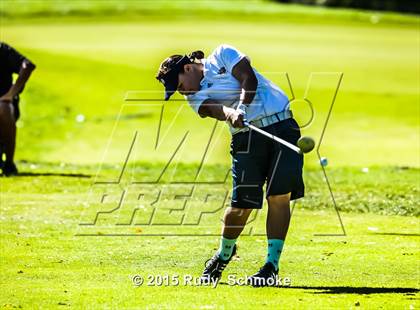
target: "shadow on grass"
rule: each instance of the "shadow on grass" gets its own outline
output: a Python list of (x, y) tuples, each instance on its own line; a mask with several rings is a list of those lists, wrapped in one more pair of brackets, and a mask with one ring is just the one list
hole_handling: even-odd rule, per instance
[(420, 290), (415, 288), (386, 287), (361, 287), (339, 286), (291, 286), (287, 289), (295, 289), (314, 290), (313, 294), (359, 294), (363, 295), (372, 294), (390, 294), (397, 293), (414, 294), (419, 292)]
[(51, 172), (41, 173), (25, 172), (21, 172), (17, 175), (12, 177), (29, 177), (48, 176), (53, 176), (66, 177), (85, 178), (89, 178), (93, 177), (91, 175), (75, 173), (55, 173)]
[(419, 237), (420, 235), (420, 234), (414, 233), (394, 233), (388, 232), (390, 233), (385, 232), (383, 233), (371, 233), (369, 234), (376, 235), (381, 235), (398, 236), (404, 236), (415, 237)]
[[(399, 294), (414, 295), (420, 292), (420, 290), (415, 288), (389, 287), (362, 287), (340, 286), (295, 286), (279, 286), (276, 288), (285, 289), (298, 289), (312, 291), (306, 293), (319, 294), (357, 294), (361, 295), (378, 294)], [(220, 282), (219, 285), (230, 285), (226, 282)]]

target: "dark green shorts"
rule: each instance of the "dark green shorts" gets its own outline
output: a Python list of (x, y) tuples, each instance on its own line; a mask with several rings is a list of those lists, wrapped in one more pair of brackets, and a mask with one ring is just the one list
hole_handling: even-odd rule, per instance
[[(263, 186), (266, 185), (266, 196), (286, 194), (291, 192), (291, 200), (297, 199), (304, 196), (304, 184), (302, 176), (303, 164), (303, 156), (277, 142), (274, 141), (254, 131), (249, 131), (233, 134), (231, 144), (233, 189), (231, 205), (233, 207), (249, 209), (258, 209), (262, 208), (264, 195)], [(292, 117), (263, 128), (260, 128), (291, 143), (296, 144), (301, 135), (297, 122)]]

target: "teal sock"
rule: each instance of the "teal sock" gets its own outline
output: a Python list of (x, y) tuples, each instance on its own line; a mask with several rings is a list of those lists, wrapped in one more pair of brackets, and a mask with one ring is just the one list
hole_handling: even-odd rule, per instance
[(278, 270), (279, 261), (280, 257), (283, 247), (284, 244), (284, 240), (278, 239), (268, 239), (268, 252), (266, 260), (266, 264), (268, 262), (272, 263), (275, 267), (276, 270)]
[(236, 242), (236, 239), (229, 239), (222, 237), (220, 243), (220, 245), (218, 251), (219, 257), (223, 260), (228, 260), (231, 256), (233, 252), (234, 246)]

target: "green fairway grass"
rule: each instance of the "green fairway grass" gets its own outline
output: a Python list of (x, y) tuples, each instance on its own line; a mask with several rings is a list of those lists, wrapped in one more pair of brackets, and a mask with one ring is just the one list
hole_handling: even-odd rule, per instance
[[(391, 215), (396, 214), (414, 215), (419, 209), (402, 210), (397, 207), (409, 206), (415, 198), (410, 196), (402, 197), (400, 188), (389, 188), (389, 179), (395, 179), (402, 187), (409, 188), (419, 171), (376, 169), (362, 176), (360, 171), (352, 169), (330, 171), (337, 183), (335, 194), (346, 233), (344, 237), (336, 213), (325, 192), (325, 184), (313, 181), (319, 178), (319, 172), (310, 170), (306, 173), (308, 197), (294, 206), (291, 226), (281, 264), (280, 276), (291, 278), (291, 287), (262, 289), (228, 285), (228, 274), (241, 276), (255, 272), (264, 260), (266, 241), (263, 235), (265, 211), (257, 217), (257, 224), (247, 224), (254, 227), (254, 233), (240, 237), (238, 255), (229, 266), (217, 288), (183, 286), (133, 286), (131, 276), (166, 275), (177, 276), (181, 279), (188, 275), (199, 276), (206, 260), (214, 253), (218, 244), (219, 221), (214, 219), (210, 226), (178, 227), (138, 225), (128, 226), (126, 232), (131, 236), (106, 236), (107, 232), (118, 232), (116, 225), (99, 223), (93, 227), (80, 227), (79, 223), (90, 221), (88, 217), (81, 215), (95, 171), (94, 167), (65, 166), (58, 169), (47, 164), (25, 163), (22, 168), (27, 172), (26, 176), (2, 180), (2, 197), (1, 288), (0, 301), (2, 306), (30, 308), (35, 304), (49, 309), (60, 305), (81, 308), (91, 307), (158, 308), (253, 308), (266, 305), (275, 308), (355, 308), (358, 304), (363, 308), (408, 308), (417, 306), (419, 293), (418, 262), (420, 256), (419, 243), (418, 217)], [(179, 233), (198, 232), (211, 232), (209, 236), (166, 236), (171, 230)], [(350, 181), (351, 177), (359, 179), (359, 189), (355, 191)], [(112, 176), (113, 167), (106, 167), (101, 173)], [(176, 207), (173, 199), (164, 205), (165, 209)], [(419, 187), (411, 188), (413, 195), (418, 195)], [(159, 232), (159, 236), (147, 236), (151, 232)], [(388, 198), (392, 196), (393, 206), (389, 206)], [(88, 209), (105, 210), (93, 205)], [(82, 236), (93, 231), (96, 236)], [(388, 196), (379, 201), (380, 193)], [(183, 171), (195, 168), (186, 166)]]
[[(0, 2), (0, 39), (12, 45), (38, 65), (21, 96), (21, 117), (19, 121), (16, 160), (21, 176), (0, 179), (1, 270), (0, 306), (6, 308), (63, 308), (254, 309), (262, 307), (293, 309), (414, 309), (418, 308), (420, 281), (419, 275), (420, 107), (419, 16), (351, 10), (313, 8), (262, 1), (195, 1), (187, 13), (184, 1), (5, 1)], [(229, 200), (222, 200), (230, 190), (230, 135), (225, 123), (199, 118), (182, 100), (162, 104), (162, 87), (154, 77), (161, 61), (169, 55), (202, 49), (207, 55), (221, 43), (231, 44), (249, 56), (254, 67), (283, 88), (291, 100), (291, 108), (301, 125), (310, 120), (309, 100), (315, 109), (314, 119), (301, 133), (314, 137), (318, 146), (332, 102), (332, 112), (319, 150), (305, 156), (305, 198), (292, 205), (293, 217), (281, 262), (280, 276), (291, 278), (291, 287), (254, 289), (250, 287), (228, 285), (228, 274), (248, 275), (257, 271), (264, 261), (266, 249), (265, 224), (266, 205), (247, 226), (245, 234), (239, 238), (239, 250), (217, 288), (185, 286), (134, 286), (131, 279), (135, 275), (198, 276), (218, 245), (222, 213)], [(145, 225), (153, 209), (153, 203), (159, 190), (164, 190), (156, 220), (163, 225)], [(327, 157), (329, 164), (325, 169), (337, 206), (336, 210), (317, 156)], [(124, 205), (112, 212), (123, 193)], [(187, 209), (183, 211), (184, 198), (188, 200)]]

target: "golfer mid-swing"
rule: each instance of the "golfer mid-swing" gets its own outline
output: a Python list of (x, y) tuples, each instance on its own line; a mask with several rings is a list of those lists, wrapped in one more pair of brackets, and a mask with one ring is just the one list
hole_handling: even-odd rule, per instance
[(266, 197), (268, 204), (268, 213), (266, 221), (266, 230), (268, 241), (268, 252), (264, 266), (247, 280), (254, 286), (263, 286), (274, 282), (278, 273), (280, 257), (290, 222), (290, 201), (304, 196), (304, 185), (302, 177), (303, 156), (280, 144), (245, 127), (244, 120), (295, 145), (300, 137), (300, 130), (289, 109), (288, 98), (282, 90), (251, 67), (250, 59), (234, 47), (227, 45), (220, 45), (205, 59), (203, 52), (197, 51), (187, 55), (174, 55), (164, 60), (161, 64), (156, 78), (165, 85), (165, 101), (176, 91), (184, 95), (195, 112), (202, 117), (211, 117), (228, 123), (232, 134), (231, 148), (233, 187), (231, 206), (226, 209), (220, 245), (218, 251), (207, 263), (202, 276), (203, 281), (218, 281), (223, 271), (236, 252), (236, 241), (243, 229), (252, 210), (262, 208), (263, 200), (263, 185), (266, 184)]

